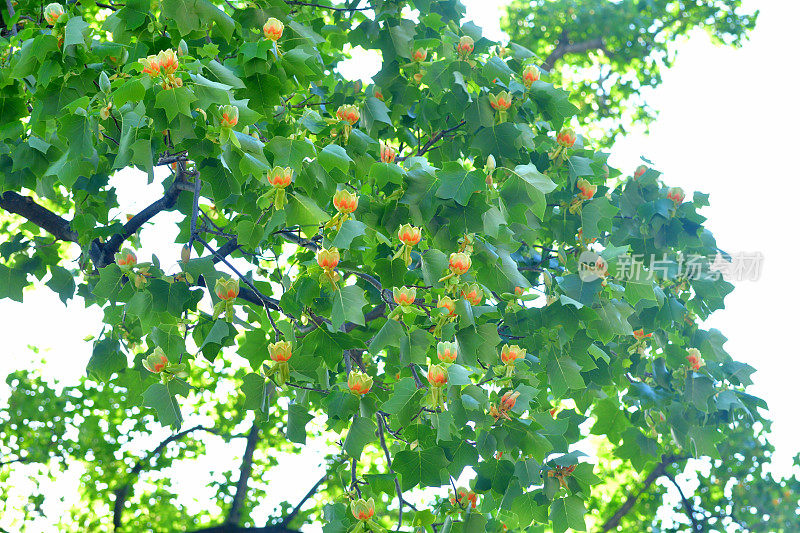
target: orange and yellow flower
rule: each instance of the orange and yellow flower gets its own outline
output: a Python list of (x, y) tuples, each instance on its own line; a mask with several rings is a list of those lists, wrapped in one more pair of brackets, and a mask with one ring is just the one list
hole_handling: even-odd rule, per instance
[(273, 41), (278, 41), (282, 36), (284, 28), (284, 24), (279, 20), (273, 17), (270, 17), (263, 26), (262, 30), (266, 39)]
[(679, 187), (674, 187), (669, 189), (667, 194), (667, 198), (673, 201), (675, 205), (681, 204), (685, 198), (684, 191)]
[(125, 269), (129, 269), (134, 266), (137, 262), (137, 258), (135, 253), (128, 249), (124, 249), (114, 255), (115, 262), (120, 268)]
[(342, 105), (337, 109), (336, 115), (339, 120), (347, 122), (351, 126), (355, 124), (360, 119), (360, 115), (359, 111), (357, 107), (353, 105)]
[(353, 500), (350, 505), (353, 516), (358, 520), (365, 522), (371, 519), (374, 514), (374, 508), (375, 506), (373, 497), (367, 500), (361, 499)]
[(428, 370), (428, 374), (427, 378), (430, 384), (434, 387), (442, 387), (446, 385), (448, 381), (448, 374), (447, 370), (445, 366), (440, 364), (430, 364)]
[(588, 200), (592, 199), (597, 190), (597, 186), (592, 184), (583, 178), (579, 178), (576, 185), (579, 190), (580, 190), (579, 197), (584, 200)]
[(156, 347), (154, 351), (143, 359), (143, 366), (149, 371), (153, 373), (159, 373), (163, 371), (169, 363), (168, 358), (160, 347)]
[(292, 347), (290, 343), (286, 341), (279, 341), (274, 343), (270, 343), (268, 346), (269, 355), (271, 360), (278, 363), (287, 362), (292, 356)]
[(349, 375), (347, 385), (351, 392), (359, 396), (363, 396), (369, 392), (373, 384), (373, 378), (366, 374), (360, 371), (352, 370)]
[(238, 120), (239, 112), (238, 107), (230, 105), (226, 105), (221, 107), (221, 113), (222, 117), (220, 122), (223, 127), (231, 128), (237, 124)]
[(506, 365), (514, 365), (515, 361), (518, 359), (524, 358), (526, 353), (526, 349), (521, 348), (517, 345), (511, 345), (505, 344), (501, 349), (501, 361)]
[(513, 98), (507, 91), (502, 91), (496, 95), (491, 94), (489, 95), (490, 105), (493, 109), (500, 111), (504, 111), (510, 108), (512, 104)]
[(317, 263), (324, 270), (329, 272), (336, 268), (340, 260), (340, 255), (337, 248), (324, 249), (323, 247), (317, 254)]
[(476, 306), (481, 304), (484, 295), (480, 285), (476, 283), (472, 283), (467, 285), (462, 288), (461, 295), (464, 299), (468, 301), (472, 306)]
[(397, 153), (392, 147), (382, 142), (380, 144), (380, 153), (381, 161), (385, 163), (394, 163)]
[(395, 287), (393, 290), (393, 298), (396, 304), (402, 307), (405, 307), (413, 305), (416, 299), (416, 287)]
[(268, 172), (267, 177), (268, 182), (274, 187), (281, 189), (284, 189), (292, 183), (293, 177), (293, 169), (286, 167), (275, 166)]
[(463, 275), (465, 273), (471, 268), (471, 259), (468, 254), (461, 252), (453, 252), (449, 258), (449, 267), (452, 273), (457, 276)]
[(457, 357), (457, 344), (454, 342), (445, 341), (437, 343), (437, 356), (439, 360), (443, 363), (447, 364), (451, 364), (455, 362)]
[(352, 193), (345, 189), (341, 189), (334, 194), (333, 199), (333, 204), (339, 213), (348, 214), (354, 212), (358, 207), (359, 198), (357, 194)]
[(461, 37), (457, 46), (457, 51), (462, 58), (466, 57), (474, 51), (474, 41), (471, 37), (467, 36)]
[(403, 224), (398, 231), (398, 237), (401, 242), (405, 245), (409, 246), (413, 246), (419, 243), (421, 239), (421, 229), (410, 224)]
[(568, 148), (573, 146), (577, 139), (575, 132), (570, 128), (563, 128), (558, 134), (556, 138), (557, 142), (560, 146)]
[(540, 79), (541, 74), (538, 68), (534, 65), (528, 65), (523, 69), (522, 78), (523, 82), (526, 88), (531, 88), (532, 84)]
[(228, 277), (221, 277), (216, 280), (215, 287), (215, 293), (222, 301), (228, 301), (237, 298), (239, 291), (239, 281), (240, 280)]
[(698, 349), (694, 348), (689, 348), (686, 358), (689, 363), (692, 370), (697, 371), (703, 366), (705, 365), (705, 361), (702, 358)]
[(413, 61), (418, 62), (424, 62), (427, 57), (427, 52), (428, 52), (426, 48), (419, 48), (415, 50), (414, 50), (412, 54), (412, 57)]

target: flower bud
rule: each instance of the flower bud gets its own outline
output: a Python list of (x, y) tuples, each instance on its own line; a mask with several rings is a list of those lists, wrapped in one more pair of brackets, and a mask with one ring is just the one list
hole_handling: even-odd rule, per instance
[(353, 516), (358, 520), (366, 522), (371, 519), (374, 514), (374, 508), (375, 506), (373, 497), (367, 500), (361, 499), (353, 500), (350, 505)]
[(418, 48), (412, 53), (412, 57), (413, 61), (418, 62), (424, 62), (427, 57), (427, 49), (425, 48)]
[(44, 17), (48, 24), (53, 25), (64, 13), (64, 9), (62, 5), (58, 3), (50, 3), (45, 7), (44, 12)]
[(467, 272), (471, 266), (471, 260), (468, 254), (461, 252), (455, 252), (450, 254), (449, 263), (450, 270), (456, 275), (461, 275)]
[(188, 46), (185, 40), (181, 39), (178, 45), (177, 53), (178, 57), (182, 57), (188, 55)]
[(685, 197), (683, 190), (679, 187), (674, 187), (669, 189), (667, 194), (667, 198), (673, 201), (676, 206), (682, 203)]
[(427, 378), (430, 384), (435, 387), (442, 387), (446, 385), (448, 381), (448, 374), (447, 370), (445, 366), (440, 364), (431, 364), (428, 368), (428, 374)]
[(509, 109), (512, 104), (513, 97), (506, 91), (502, 91), (496, 95), (491, 94), (489, 95), (490, 105), (493, 109), (503, 111)]
[(360, 395), (364, 395), (369, 392), (373, 384), (373, 379), (368, 374), (356, 370), (354, 370), (349, 373), (347, 386), (353, 394)]
[(357, 107), (353, 105), (343, 105), (338, 108), (336, 114), (338, 119), (346, 122), (350, 124), (351, 126), (358, 122), (360, 115), (359, 111)]
[(455, 302), (450, 297), (446, 296), (440, 299), (437, 304), (437, 308), (442, 308), (448, 310), (448, 316), (455, 316)]
[(694, 348), (689, 348), (686, 358), (692, 369), (696, 371), (706, 364), (702, 358), (698, 349)]
[(393, 163), (395, 159), (397, 154), (395, 150), (390, 146), (381, 142), (380, 145), (380, 151), (381, 161), (385, 163)]
[(413, 226), (409, 224), (404, 224), (399, 228), (398, 233), (398, 237), (400, 241), (404, 244), (408, 246), (413, 246), (419, 243), (421, 239), (421, 232), (420, 228)]
[(517, 399), (519, 397), (520, 393), (516, 391), (507, 391), (502, 397), (500, 403), (500, 409), (504, 411), (508, 411), (514, 407)]
[(472, 38), (468, 36), (461, 37), (457, 46), (457, 51), (462, 57), (466, 57), (474, 51), (474, 42)]
[(647, 165), (641, 164), (643, 165), (640, 165), (635, 169), (634, 176), (635, 179), (640, 177), (644, 175), (644, 174), (648, 169)]
[(275, 362), (286, 362), (292, 357), (292, 347), (290, 343), (286, 341), (279, 341), (274, 343), (270, 343), (268, 346), (269, 355), (271, 360)]
[(317, 254), (317, 262), (320, 267), (327, 271), (330, 271), (336, 268), (340, 259), (340, 255), (337, 248), (331, 248), (329, 249), (321, 249)]
[(516, 286), (514, 290), (515, 295), (518, 296), (518, 297), (523, 295), (524, 291), (521, 286)]
[(188, 263), (191, 258), (191, 249), (189, 245), (188, 244), (184, 246), (183, 246), (181, 250), (181, 262), (184, 263)]
[(167, 75), (173, 74), (178, 68), (178, 57), (173, 49), (161, 50), (157, 56), (157, 61), (162, 72)]
[(497, 55), (501, 58), (505, 58), (509, 53), (509, 49), (506, 47), (502, 45), (497, 45), (496, 50)]
[(224, 127), (230, 128), (234, 126), (238, 123), (238, 118), (239, 112), (238, 107), (230, 105), (222, 106), (220, 110), (222, 115), (221, 121), (221, 125)]
[(284, 28), (284, 24), (279, 20), (273, 17), (270, 17), (263, 26), (263, 32), (266, 39), (274, 41), (278, 41), (282, 36)]
[(483, 291), (480, 286), (480, 285), (476, 283), (466, 285), (461, 292), (461, 296), (466, 300), (473, 306), (476, 306), (481, 304), (483, 297)]
[(530, 89), (530, 88), (534, 82), (539, 80), (540, 76), (540, 72), (538, 68), (534, 65), (527, 65), (523, 70), (522, 78), (524, 84), (526, 88)]
[(275, 166), (268, 172), (267, 177), (269, 183), (273, 186), (277, 188), (283, 189), (287, 187), (292, 183), (293, 175), (293, 170), (288, 167)]
[(159, 373), (163, 371), (169, 363), (168, 358), (160, 347), (156, 347), (153, 352), (143, 359), (143, 366), (149, 371), (153, 373)]
[(341, 189), (334, 194), (333, 199), (333, 204), (337, 211), (341, 213), (348, 214), (354, 212), (358, 207), (359, 198), (357, 194), (351, 192), (345, 189)]
[(152, 79), (158, 76), (160, 72), (160, 67), (157, 55), (150, 55), (145, 58), (141, 58), (137, 61), (143, 66), (143, 73), (148, 74)]
[(579, 178), (576, 185), (580, 192), (579, 197), (584, 200), (588, 200), (592, 199), (597, 190), (597, 186), (592, 184), (583, 178)]
[(137, 263), (137, 257), (132, 251), (127, 249), (124, 249), (114, 255), (115, 263), (121, 268), (125, 269), (129, 269)]
[(496, 162), (494, 156), (490, 154), (487, 158), (485, 168), (486, 173), (491, 175), (496, 168)]
[(416, 298), (416, 287), (395, 287), (393, 290), (393, 297), (395, 302), (402, 307), (413, 305)]
[(454, 342), (443, 341), (445, 342), (438, 342), (437, 347), (437, 356), (439, 360), (443, 363), (450, 364), (455, 362), (457, 357), (457, 344)]
[(504, 364), (509, 365), (513, 365), (517, 359), (525, 358), (526, 350), (516, 345), (510, 345), (505, 344), (501, 350), (501, 360)]
[(215, 293), (220, 299), (226, 301), (235, 299), (239, 293), (239, 279), (221, 277), (216, 280), (215, 287)]
[(558, 134), (556, 138), (558, 144), (564, 147), (568, 148), (573, 146), (577, 139), (575, 132), (570, 128), (563, 128)]

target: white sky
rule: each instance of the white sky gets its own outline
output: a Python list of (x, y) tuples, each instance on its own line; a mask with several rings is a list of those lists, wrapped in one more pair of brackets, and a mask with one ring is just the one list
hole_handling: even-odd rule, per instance
[[(676, 45), (680, 53), (675, 67), (664, 74), (664, 84), (646, 96), (650, 104), (661, 112), (649, 135), (633, 134), (618, 142), (612, 152), (612, 165), (627, 171), (637, 166), (640, 154), (651, 160), (667, 182), (685, 188), (689, 197), (694, 190), (710, 193), (711, 206), (702, 211), (721, 248), (729, 252), (762, 252), (765, 260), (760, 281), (738, 283), (724, 310), (716, 313), (706, 325), (720, 329), (730, 340), (724, 347), (735, 358), (758, 368), (752, 392), (766, 399), (774, 422), (772, 439), (777, 448), (775, 473), (787, 474), (792, 456), (800, 450), (796, 410), (800, 404), (796, 381), (800, 371), (800, 350), (793, 336), (800, 293), (796, 276), (800, 254), (794, 238), (797, 226), (795, 198), (800, 171), (792, 159), (799, 139), (800, 108), (796, 105), (796, 85), (800, 78), (800, 64), (786, 47), (800, 17), (800, 2), (772, 0), (757, 3), (763, 12), (749, 42), (740, 50), (714, 47), (702, 32)], [(46, 357), (48, 375), (73, 384), (82, 375), (92, 347), (83, 338), (100, 333), (100, 311), (74, 300), (66, 307), (46, 288), (26, 292), (24, 304), (0, 299), (0, 324), (5, 325), (4, 357), (0, 357), (0, 376)], [(141, 209), (161, 193), (157, 184), (141, 192), (142, 182), (132, 175), (114, 181), (122, 186), (119, 195), (124, 206), (119, 216)], [(161, 262), (168, 269), (177, 262), (179, 247), (163, 247), (176, 233), (163, 229), (172, 215), (161, 214), (158, 233), (151, 228), (142, 231), (148, 253), (158, 248)], [(499, 5), (506, 1), (465, 0), (469, 18), (478, 22), (490, 38), (499, 38)], [(360, 59), (361, 70), (342, 68), (343, 73), (356, 78), (369, 71), (365, 58)], [(304, 494), (308, 479), (317, 480), (314, 473), (299, 486), (288, 488), (292, 493)], [(0, 402), (8, 394), (4, 382), (0, 387)], [(38, 347), (42, 355), (35, 355), (27, 346)]]

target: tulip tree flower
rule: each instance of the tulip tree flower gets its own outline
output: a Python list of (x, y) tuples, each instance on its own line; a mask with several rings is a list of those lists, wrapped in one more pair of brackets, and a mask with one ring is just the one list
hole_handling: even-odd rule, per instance
[(323, 269), (323, 273), (320, 277), (321, 283), (330, 282), (336, 290), (338, 287), (337, 283), (341, 276), (335, 270), (340, 260), (340, 254), (337, 248), (333, 248), (327, 249), (323, 248), (317, 252), (317, 264)]
[(454, 342), (445, 341), (437, 343), (437, 356), (440, 361), (444, 364), (451, 364), (455, 362), (457, 357), (457, 344)]
[(137, 258), (135, 253), (128, 249), (124, 249), (114, 255), (115, 263), (119, 266), (121, 270), (127, 271), (131, 271), (133, 267), (137, 264)]
[(340, 189), (333, 196), (332, 202), (337, 212), (326, 224), (325, 228), (332, 228), (339, 232), (342, 225), (358, 207), (359, 198), (357, 194), (344, 189)]
[(408, 224), (403, 224), (398, 231), (398, 238), (402, 244), (400, 249), (394, 254), (393, 259), (401, 257), (408, 267), (411, 263), (411, 254), (412, 248), (420, 242), (421, 238), (421, 229)]
[(348, 389), (354, 394), (358, 396), (362, 396), (366, 394), (370, 391), (373, 384), (373, 379), (367, 374), (360, 371), (352, 370), (349, 375), (347, 382)]
[(279, 20), (273, 17), (270, 17), (263, 26), (262, 29), (265, 39), (275, 42), (279, 40), (282, 36), (284, 28), (284, 24)]
[(445, 393), (442, 391), (448, 382), (448, 372), (446, 366), (442, 364), (430, 364), (428, 368), (428, 373), (427, 378), (431, 386), (430, 389), (430, 396), (429, 400), (430, 404), (433, 409), (444, 409)]
[(267, 180), (271, 187), (267, 192), (258, 198), (257, 205), (263, 209), (267, 208), (270, 204), (277, 210), (283, 210), (286, 202), (286, 194), (285, 189), (292, 184), (294, 170), (288, 167), (275, 166), (267, 172)]
[(276, 374), (276, 384), (282, 385), (288, 381), (290, 369), (288, 361), (292, 358), (292, 346), (290, 342), (284, 341), (269, 343), (267, 347), (270, 359), (275, 363), (266, 374), (268, 376)]
[(58, 3), (49, 3), (44, 9), (44, 17), (47, 23), (53, 26), (64, 13), (64, 9), (62, 5)]
[(701, 356), (699, 350), (696, 348), (690, 348), (686, 357), (686, 359), (689, 363), (690, 367), (695, 371), (699, 371), (701, 367), (705, 365), (705, 362)]
[(673, 187), (668, 190), (667, 198), (673, 201), (676, 206), (682, 203), (685, 199), (685, 195), (681, 187)]
[(472, 38), (468, 36), (461, 37), (457, 46), (457, 51), (459, 55), (462, 59), (466, 59), (474, 50), (474, 42)]
[(522, 76), (523, 84), (525, 85), (526, 89), (530, 89), (534, 82), (538, 81), (541, 74), (538, 68), (534, 65), (528, 65), (523, 68)]
[(143, 366), (150, 372), (160, 376), (162, 383), (166, 383), (176, 377), (182, 378), (187, 376), (185, 363), (180, 363), (174, 364), (170, 363), (168, 358), (161, 347), (156, 347), (153, 352), (146, 356), (142, 361)]
[(216, 280), (215, 287), (215, 292), (220, 301), (214, 307), (213, 318), (216, 319), (224, 310), (227, 322), (232, 322), (234, 316), (233, 311), (234, 300), (238, 297), (239, 291), (239, 279), (227, 277), (221, 277)]

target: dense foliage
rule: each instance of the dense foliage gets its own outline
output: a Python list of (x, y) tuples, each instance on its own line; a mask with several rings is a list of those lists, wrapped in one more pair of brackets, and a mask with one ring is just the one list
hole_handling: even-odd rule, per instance
[[(764, 515), (776, 518), (769, 531), (788, 530), (797, 507), (797, 480), (775, 482), (764, 473), (763, 402), (744, 391), (754, 370), (725, 353), (722, 333), (700, 326), (733, 288), (709, 268), (719, 249), (698, 212), (708, 197), (668, 187), (652, 167), (616, 171), (569, 126), (578, 111), (565, 92), (544, 79), (529, 48), (489, 41), (474, 24), (459, 25), (464, 9), (457, 0), (372, 1), (327, 7), (299, 1), (213, 3), (207, 0), (47, 5), (23, 0), (14, 5), (0, 42), (0, 186), (0, 296), (22, 302), (25, 287), (46, 284), (65, 301), (77, 297), (104, 310), (83, 383), (61, 388), (24, 369), (9, 376), (10, 405), (0, 410), (2, 520), (19, 529), (42, 513), (48, 494), (37, 490), (18, 507), (19, 473), (40, 484), (80, 467), (79, 500), (69, 515), (49, 518), (62, 531), (293, 531), (317, 522), (327, 533), (377, 531), (553, 531), (652, 527), (664, 489), (654, 481), (675, 476), (693, 456), (711, 458), (712, 472), (701, 479), (702, 503), (682, 501), (684, 520), (695, 530), (721, 531), (734, 521), (756, 529)], [(198, 511), (171, 467), (222, 443), (243, 448), (240, 467), (222, 470), (208, 480), (218, 497)], [(163, 184), (163, 196), (127, 219), (111, 176), (130, 167)], [(328, 443), (322, 479), (267, 479), (283, 452), (302, 453), (314, 441)], [(371, 87), (342, 79), (334, 69), (353, 45), (380, 51), (383, 64)], [(165, 210), (179, 214), (177, 243), (150, 259), (137, 254), (141, 227), (162, 224)], [(282, 499), (277, 482), (308, 485), (308, 497), (283, 503), (260, 528), (252, 510), (267, 497)], [(766, 495), (740, 509), (733, 500), (743, 483)], [(589, 440), (601, 448), (595, 466), (577, 449)]]
[(633, 124), (647, 124), (656, 116), (657, 110), (648, 105), (642, 90), (661, 84), (663, 71), (675, 62), (677, 54), (676, 42), (699, 30), (706, 31), (713, 42), (733, 46), (740, 46), (755, 25), (758, 13), (747, 10), (739, 0), (689, 1), (659, 0), (626, 0), (611, 2), (603, 0), (512, 0), (502, 26), (515, 42), (527, 47), (541, 58), (540, 66), (552, 73), (551, 81), (573, 88), (573, 101), (581, 107), (581, 114), (588, 119), (587, 127), (594, 127), (597, 135), (624, 132)]

